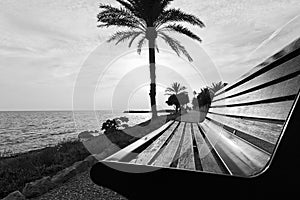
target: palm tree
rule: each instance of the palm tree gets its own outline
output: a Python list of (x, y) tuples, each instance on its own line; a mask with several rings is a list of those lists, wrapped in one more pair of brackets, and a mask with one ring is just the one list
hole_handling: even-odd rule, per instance
[(204, 23), (194, 16), (186, 13), (178, 9), (172, 8), (168, 8), (169, 4), (174, 0), (115, 0), (122, 5), (118, 8), (110, 5), (100, 4), (101, 10), (97, 17), (99, 23), (98, 27), (109, 27), (113, 26), (120, 27), (126, 27), (127, 30), (115, 32), (107, 42), (116, 41), (116, 44), (129, 40), (129, 48), (133, 44), (134, 40), (140, 37), (139, 41), (137, 43), (137, 51), (139, 55), (145, 42), (148, 39), (150, 71), (150, 98), (152, 114), (152, 118), (157, 117), (156, 102), (156, 80), (155, 49), (158, 53), (159, 51), (156, 40), (158, 36), (163, 39), (177, 54), (179, 57), (182, 52), (187, 57), (189, 61), (193, 60), (185, 48), (179, 41), (169, 36), (166, 32), (173, 32), (183, 34), (197, 41), (201, 42), (201, 39), (195, 34), (187, 28), (177, 22), (184, 22), (201, 27), (204, 27)]
[(212, 86), (211, 84), (210, 88), (214, 93), (223, 88), (223, 87), (227, 84), (222, 82), (222, 81), (220, 81), (216, 83), (212, 83)]
[(168, 87), (165, 91), (165, 95), (170, 95), (174, 94), (176, 95), (180, 93), (181, 91), (185, 93), (187, 92), (183, 91), (187, 89), (185, 86), (181, 86), (181, 84), (177, 82), (173, 82), (175, 83), (172, 83), (171, 87)]
[(213, 98), (215, 93), (220, 90), (228, 84), (226, 83), (222, 83), (224, 82), (220, 81), (216, 83), (212, 83), (212, 84), (209, 88), (211, 94), (211, 98)]

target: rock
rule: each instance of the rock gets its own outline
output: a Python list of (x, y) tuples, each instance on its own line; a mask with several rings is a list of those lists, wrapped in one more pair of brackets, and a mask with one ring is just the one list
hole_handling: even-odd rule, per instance
[(77, 174), (76, 170), (77, 169), (73, 166), (66, 168), (63, 170), (62, 170), (52, 177), (51, 182), (57, 184), (63, 183)]
[(76, 170), (77, 173), (83, 172), (87, 170), (89, 166), (89, 165), (88, 161), (77, 161), (79, 162), (75, 162), (73, 165), (73, 166)]
[(27, 183), (23, 189), (23, 191), (22, 192), (25, 197), (28, 198), (39, 196), (45, 193), (54, 187), (55, 185), (56, 184), (52, 183), (49, 176), (45, 177), (42, 177), (44, 178), (37, 180), (33, 182)]
[(9, 195), (2, 199), (3, 200), (26, 200), (26, 197), (19, 191), (15, 191), (9, 194)]

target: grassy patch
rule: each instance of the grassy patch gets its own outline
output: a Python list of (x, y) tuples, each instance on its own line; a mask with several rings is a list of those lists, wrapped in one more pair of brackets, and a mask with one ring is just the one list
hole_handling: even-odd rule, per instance
[(55, 174), (59, 171), (67, 167), (71, 166), (74, 162), (82, 160), (91, 154), (85, 148), (81, 141), (77, 140), (69, 140), (67, 141), (63, 141), (52, 147), (47, 147), (43, 149), (25, 153), (17, 155), (7, 158), (0, 158), (0, 199), (12, 192), (19, 189), (21, 192), (26, 183), (39, 179), (45, 176), (51, 176)]
[(74, 162), (82, 160), (92, 153), (100, 153), (104, 151), (107, 145), (103, 144), (106, 140), (110, 144), (114, 144), (120, 148), (123, 148), (143, 136), (148, 134), (161, 126), (168, 121), (174, 119), (180, 115), (177, 114), (159, 117), (154, 121), (148, 120), (133, 127), (130, 127), (125, 130), (117, 130), (105, 135), (101, 135), (84, 142), (77, 140), (69, 140), (60, 142), (55, 146), (33, 151), (10, 156), (11, 157), (4, 157), (5, 154), (0, 155), (0, 198), (4, 197), (15, 190), (22, 190), (26, 183), (39, 179), (45, 176), (50, 176), (54, 175), (59, 171), (67, 167), (71, 166)]

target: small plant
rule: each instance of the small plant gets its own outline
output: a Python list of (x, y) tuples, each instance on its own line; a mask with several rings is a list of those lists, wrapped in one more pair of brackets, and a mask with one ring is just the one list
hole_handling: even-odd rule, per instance
[(107, 121), (103, 123), (102, 126), (101, 130), (104, 130), (105, 135), (106, 133), (110, 133), (120, 129), (123, 127), (123, 128), (127, 128), (129, 126), (126, 123), (130, 120), (126, 117), (118, 117), (120, 118), (115, 118), (111, 120), (112, 119), (105, 120)]
[(107, 121), (102, 124), (102, 126), (101, 130), (104, 130), (104, 133), (111, 132), (117, 130), (118, 126), (119, 126), (115, 119), (110, 120), (109, 118)]

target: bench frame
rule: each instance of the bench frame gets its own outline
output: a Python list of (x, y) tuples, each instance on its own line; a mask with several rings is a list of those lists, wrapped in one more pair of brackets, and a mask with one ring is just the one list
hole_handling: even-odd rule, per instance
[[(261, 151), (269, 154), (270, 158), (261, 172), (250, 177), (252, 179), (245, 179), (244, 176), (222, 176), (210, 173), (196, 173), (186, 170), (180, 170), (169, 168), (143, 165), (139, 165), (122, 162), (122, 159), (139, 147), (145, 144), (159, 134), (160, 130), (155, 133), (148, 134), (149, 140), (145, 137), (132, 144), (93, 166), (91, 171), (92, 179), (96, 184), (105, 186), (121, 193), (128, 197), (144, 197), (145, 191), (149, 197), (155, 197), (154, 193), (150, 194), (148, 188), (152, 187), (151, 191), (159, 191), (163, 192), (167, 189), (172, 190), (179, 190), (183, 188), (187, 190), (193, 189), (197, 189), (199, 185), (207, 191), (215, 191), (206, 184), (213, 181), (214, 187), (218, 187), (218, 191), (227, 192), (233, 187), (243, 193), (252, 196), (247, 191), (248, 188), (259, 190), (263, 187), (263, 183), (271, 185), (273, 189), (280, 190), (284, 189), (285, 191), (292, 192), (294, 188), (289, 179), (297, 177), (291, 170), (298, 170), (299, 165), (289, 165), (294, 158), (299, 158), (299, 150), (297, 149), (300, 139), (295, 129), (298, 128), (296, 118), (300, 116), (299, 93), (293, 97), (295, 98), (291, 111), (288, 114), (282, 129), (282, 133), (279, 136), (271, 154), (266, 150)], [(278, 53), (274, 55), (272, 59), (269, 59), (249, 72), (234, 83), (227, 86), (217, 93), (216, 97), (230, 90), (236, 86), (240, 85), (254, 77), (258, 73), (265, 70), (267, 71), (273, 65), (278, 65), (287, 62), (292, 58), (294, 58), (300, 54), (300, 39), (294, 42)], [(181, 184), (176, 181), (180, 178), (185, 182), (192, 180), (197, 180), (201, 179), (201, 183), (196, 186), (192, 184)], [(281, 187), (277, 184), (277, 178), (286, 181), (285, 187)], [(128, 186), (125, 184), (128, 179), (132, 180), (132, 185)], [(165, 179), (174, 180), (166, 185)], [(149, 172), (147, 173), (127, 173), (125, 172)], [(172, 124), (170, 123), (165, 125), (168, 127)], [(212, 123), (212, 121), (208, 116), (208, 120)], [(246, 141), (243, 137), (240, 141)], [(107, 175), (103, 180), (103, 174)], [(293, 49), (295, 45), (298, 49)], [(237, 132), (233, 130), (233, 135)], [(214, 100), (212, 106), (214, 109)], [(168, 194), (169, 198), (172, 194)], [(275, 62), (272, 61), (276, 58)], [(173, 194), (174, 197), (178, 196)]]

